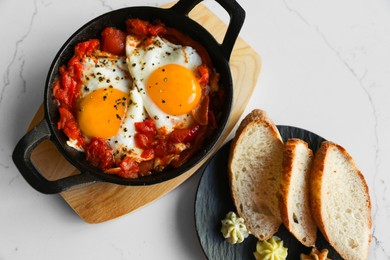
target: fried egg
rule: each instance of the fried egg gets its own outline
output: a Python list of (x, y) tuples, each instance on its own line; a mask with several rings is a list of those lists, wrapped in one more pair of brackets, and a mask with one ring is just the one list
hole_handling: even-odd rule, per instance
[(171, 132), (175, 129), (185, 128), (192, 125), (194, 120), (190, 112), (199, 105), (202, 93), (197, 76), (197, 67), (201, 65), (202, 61), (196, 50), (191, 47), (178, 45), (172, 43), (158, 36), (153, 36), (142, 41), (135, 37), (128, 35), (126, 41), (126, 50), (128, 69), (132, 78), (134, 86), (142, 98), (145, 109), (149, 116), (154, 120), (156, 127), (159, 131), (167, 134)]
[(138, 91), (134, 91), (128, 70), (125, 57), (85, 57), (84, 62), (82, 80), (83, 86), (80, 91), (80, 96), (78, 117), (78, 121), (81, 131), (86, 138), (97, 137), (108, 139), (115, 155), (119, 157), (124, 155), (130, 153), (135, 157), (139, 157), (142, 151), (136, 148), (134, 142), (134, 123), (142, 121), (146, 118), (142, 100), (139, 95)]
[(83, 70), (82, 81), (83, 85), (81, 89), (81, 98), (79, 103), (78, 122), (82, 133), (88, 137), (93, 137), (108, 138), (114, 136), (118, 131), (126, 111), (131, 83), (130, 77), (126, 68), (124, 58), (86, 57), (83, 64)]

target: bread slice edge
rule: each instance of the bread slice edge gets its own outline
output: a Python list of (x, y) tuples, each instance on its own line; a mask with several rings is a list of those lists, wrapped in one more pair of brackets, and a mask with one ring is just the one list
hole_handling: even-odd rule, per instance
[[(318, 227), (325, 238), (340, 255), (345, 259), (367, 259), (370, 244), (372, 239), (371, 230), (372, 227), (371, 204), (368, 186), (361, 171), (357, 167), (351, 156), (348, 153), (343, 147), (335, 143), (325, 140), (315, 154), (310, 178), (311, 188), (311, 205), (313, 213), (313, 216)], [(365, 219), (368, 225), (359, 233), (364, 233), (366, 237), (363, 242), (363, 245), (359, 245), (362, 249), (360, 254), (352, 254), (350, 250), (342, 246), (338, 239), (342, 237), (341, 235), (337, 235), (330, 232), (330, 228), (328, 224), (329, 218), (325, 213), (325, 208), (326, 193), (324, 193), (325, 169), (329, 163), (327, 158), (332, 151), (330, 149), (335, 149), (339, 151), (354, 170), (351, 174), (355, 174), (361, 185), (360, 187), (365, 195), (366, 199), (363, 206), (366, 210)], [(331, 217), (335, 217), (338, 212), (333, 211)], [(346, 203), (347, 197), (339, 198)], [(342, 189), (346, 189), (346, 183), (338, 183), (344, 185)], [(354, 239), (352, 238), (344, 238), (347, 239)]]
[[(300, 139), (294, 138), (286, 140), (283, 155), (283, 175), (280, 187), (280, 210), (283, 223), (288, 230), (304, 245), (308, 247), (315, 246), (317, 235), (317, 227), (311, 212), (310, 199), (310, 193), (309, 180), (313, 157), (313, 151), (308, 147), (308, 143)], [(300, 200), (295, 202), (294, 198)]]
[[(237, 151), (238, 147), (240, 146), (247, 131), (259, 124), (263, 127), (267, 128), (267, 130), (277, 144), (278, 148), (280, 145), (280, 172), (277, 174), (281, 175), (282, 167), (281, 163), (283, 142), (279, 132), (276, 126), (273, 122), (267, 115), (265, 111), (259, 109), (255, 109), (244, 118), (240, 124), (232, 141), (228, 164), (229, 172), (229, 180), (233, 201), (236, 207), (238, 214), (245, 219), (247, 225), (252, 234), (260, 240), (265, 240), (271, 238), (277, 231), (282, 221), (280, 216), (280, 212), (278, 204), (278, 195), (279, 190), (275, 191), (275, 197), (270, 199), (275, 201), (278, 210), (271, 213), (273, 216), (267, 219), (264, 225), (264, 230), (260, 230), (254, 226), (251, 219), (254, 213), (263, 214), (260, 212), (246, 212), (240, 207), (241, 199), (240, 189), (236, 187), (237, 184), (234, 180), (236, 172), (234, 174), (232, 167), (234, 156), (238, 156)], [(275, 185), (279, 188), (280, 175), (276, 181)], [(266, 232), (261, 232), (266, 230)]]

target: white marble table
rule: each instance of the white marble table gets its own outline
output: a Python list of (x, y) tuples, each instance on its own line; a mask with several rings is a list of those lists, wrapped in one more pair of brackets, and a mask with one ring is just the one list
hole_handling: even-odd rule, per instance
[[(240, 36), (262, 56), (263, 67), (257, 86), (246, 112), (254, 108), (265, 109), (277, 124), (291, 125), (307, 129), (344, 146), (353, 157), (365, 176), (368, 183), (372, 199), (373, 237), (369, 259), (390, 259), (390, 238), (388, 226), (390, 219), (390, 50), (390, 1), (349, 0), (343, 1), (239, 0), (248, 15)], [(43, 100), (44, 83), (48, 69), (58, 49), (72, 33), (87, 21), (107, 11), (131, 5), (147, 5), (158, 6), (170, 2), (166, 0), (145, 1), (137, 0), (91, 0), (85, 1), (73, 0), (65, 1), (41, 0), (21, 1), (1, 0), (0, 5), (0, 74), (0, 260), (39, 259), (205, 259), (198, 241), (194, 225), (193, 209), (195, 193), (200, 176), (196, 175), (166, 196), (135, 212), (115, 220), (95, 225), (87, 224), (77, 216), (59, 195), (43, 195), (32, 189), (21, 176), (11, 160), (11, 153), (16, 143), (25, 132), (32, 117)], [(215, 2), (210, 0), (204, 3), (226, 21), (227, 16)]]

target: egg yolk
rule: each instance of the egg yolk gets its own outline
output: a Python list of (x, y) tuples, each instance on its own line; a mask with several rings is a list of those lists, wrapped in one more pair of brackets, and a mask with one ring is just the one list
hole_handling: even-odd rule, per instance
[(116, 135), (118, 131), (125, 113), (128, 101), (129, 94), (113, 88), (101, 88), (94, 91), (81, 100), (79, 104), (78, 121), (80, 129), (85, 136), (92, 137), (109, 138)]
[(180, 65), (174, 64), (169, 64), (159, 68), (152, 72), (147, 82), (147, 91), (148, 95), (159, 108), (164, 112), (170, 115), (182, 115), (187, 113), (194, 109), (199, 103), (201, 96), (201, 88), (194, 72)]

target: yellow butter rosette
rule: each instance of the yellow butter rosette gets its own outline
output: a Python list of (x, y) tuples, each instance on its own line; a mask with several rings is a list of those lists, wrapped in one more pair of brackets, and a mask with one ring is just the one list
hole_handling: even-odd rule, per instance
[(263, 241), (258, 241), (256, 246), (256, 250), (254, 253), (255, 258), (258, 260), (285, 260), (288, 254), (288, 250), (287, 248), (283, 246), (283, 242), (279, 237), (275, 236), (273, 236), (273, 237), (267, 240)]

